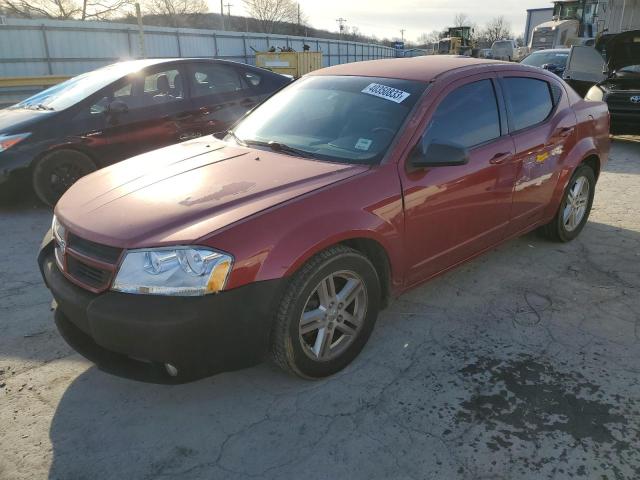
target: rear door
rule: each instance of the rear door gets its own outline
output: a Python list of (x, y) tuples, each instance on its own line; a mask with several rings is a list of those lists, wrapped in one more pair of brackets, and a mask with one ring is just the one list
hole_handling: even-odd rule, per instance
[(454, 142), (469, 149), (470, 158), (466, 165), (434, 167), (412, 171), (409, 163), (401, 164), (400, 174), (402, 181), (405, 207), (407, 279), (409, 285), (419, 282), (466, 259), (498, 242), (504, 237), (510, 213), (515, 172), (513, 163), (515, 148), (506, 126), (506, 116), (500, 96), (496, 95), (499, 86), (491, 73), (469, 77), (447, 86), (439, 96), (440, 102), (430, 108), (423, 127), (417, 132), (415, 142)]
[(515, 72), (501, 74), (500, 81), (504, 95), (509, 121), (509, 129), (516, 149), (515, 164), (517, 168), (510, 224), (508, 234), (514, 234), (527, 229), (541, 220), (552, 197), (564, 159), (575, 143), (576, 133), (576, 116), (570, 106), (564, 90), (560, 83), (543, 75), (537, 76), (530, 73)]
[(242, 116), (249, 110), (256, 106), (270, 92), (266, 92), (264, 87), (267, 83), (261, 75), (250, 70), (228, 64), (215, 62), (195, 62), (188, 65), (188, 82), (191, 93), (191, 104), (189, 121), (191, 130), (202, 135), (224, 133)]

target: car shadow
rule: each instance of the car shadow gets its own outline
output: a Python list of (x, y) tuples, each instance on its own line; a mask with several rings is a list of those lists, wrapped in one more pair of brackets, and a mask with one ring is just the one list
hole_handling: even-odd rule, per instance
[[(49, 479), (86, 478), (301, 478), (306, 467), (324, 474), (307, 478), (401, 478), (400, 471), (426, 478), (450, 478), (477, 473), (483, 457), (494, 461), (496, 477), (511, 470), (514, 451), (531, 459), (520, 467), (541, 473), (559, 459), (553, 454), (570, 440), (585, 442), (579, 454), (595, 465), (602, 463), (597, 455), (608, 455), (606, 463), (615, 465), (630, 448), (615, 444), (619, 451), (610, 452), (612, 424), (623, 439), (627, 428), (638, 429), (639, 417), (630, 413), (640, 404), (640, 392), (628, 373), (640, 369), (640, 346), (629, 326), (629, 316), (640, 309), (637, 298), (623, 295), (640, 287), (639, 232), (591, 221), (577, 240), (567, 244), (550, 243), (533, 233), (512, 241), (401, 297), (383, 313), (367, 347), (353, 364), (335, 377), (316, 382), (295, 379), (266, 364), (177, 386), (154, 385), (117, 378), (90, 367), (70, 383), (57, 404), (49, 432), (53, 453)], [(571, 425), (594, 412), (578, 433)], [(495, 394), (479, 396), (493, 381), (498, 386)], [(518, 417), (519, 411), (527, 415), (524, 427)], [(547, 457), (536, 464), (538, 450)], [(540, 405), (540, 395), (553, 395)], [(597, 448), (583, 447), (594, 441)]]

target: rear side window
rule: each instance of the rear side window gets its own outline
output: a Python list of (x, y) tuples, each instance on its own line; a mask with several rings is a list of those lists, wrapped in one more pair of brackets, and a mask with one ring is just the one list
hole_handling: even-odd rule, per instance
[(453, 91), (441, 102), (433, 116), (423, 139), (423, 145), (427, 147), (432, 142), (456, 143), (468, 148), (481, 144), (500, 137), (500, 121), (496, 97), (491, 80), (483, 80), (465, 85)]
[(553, 110), (554, 104), (552, 93), (549, 83), (545, 81), (531, 78), (517, 77), (507, 77), (503, 81), (505, 96), (506, 101), (511, 113), (513, 122), (513, 130), (521, 130), (543, 122), (547, 119)]

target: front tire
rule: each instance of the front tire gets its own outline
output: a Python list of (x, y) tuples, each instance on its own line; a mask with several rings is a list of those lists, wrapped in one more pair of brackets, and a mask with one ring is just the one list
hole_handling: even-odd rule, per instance
[(37, 161), (33, 169), (32, 177), (33, 187), (36, 194), (42, 202), (49, 206), (53, 207), (64, 193), (78, 180), (82, 177), (96, 170), (96, 166), (92, 159), (85, 154), (76, 150), (64, 149), (60, 149), (47, 154)]
[(344, 246), (335, 246), (316, 255), (295, 274), (279, 305), (272, 334), (271, 357), (283, 370), (298, 376), (311, 379), (326, 377), (340, 371), (355, 359), (366, 343), (374, 327), (379, 312), (381, 292), (379, 279), (373, 264), (358, 251)]
[(577, 168), (569, 182), (563, 196), (562, 201), (554, 219), (546, 225), (542, 227), (542, 232), (551, 240), (562, 242), (568, 242), (576, 238), (580, 233), (584, 227), (588, 219), (592, 206), (595, 190), (596, 181), (594, 172), (590, 166), (583, 164)]

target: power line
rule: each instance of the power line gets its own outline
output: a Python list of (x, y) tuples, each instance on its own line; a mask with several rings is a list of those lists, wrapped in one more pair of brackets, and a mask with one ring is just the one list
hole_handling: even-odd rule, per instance
[(339, 32), (342, 34), (345, 28), (345, 25), (347, 21), (347, 19), (341, 17), (337, 19), (336, 20), (336, 21), (339, 25)]

